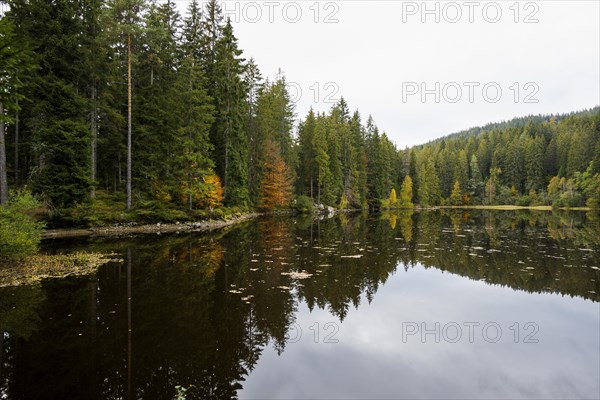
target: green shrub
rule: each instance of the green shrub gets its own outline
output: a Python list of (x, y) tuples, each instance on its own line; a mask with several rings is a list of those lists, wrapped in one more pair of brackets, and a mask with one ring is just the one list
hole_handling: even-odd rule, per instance
[(294, 208), (297, 211), (301, 213), (310, 213), (313, 211), (314, 207), (312, 201), (309, 196), (299, 195), (301, 196), (297, 196), (295, 201)]
[(183, 210), (175, 208), (172, 205), (166, 204), (158, 200), (150, 200), (146, 201), (140, 201), (139, 205), (134, 209), (133, 213), (134, 220), (145, 223), (164, 222), (186, 221), (190, 218), (187, 212)]
[(350, 207), (350, 203), (348, 199), (345, 194), (343, 194), (340, 200), (340, 202), (338, 206), (338, 209), (343, 210), (347, 209)]
[(524, 195), (517, 198), (515, 204), (518, 206), (529, 206), (531, 203), (531, 199), (528, 195)]
[(40, 242), (44, 224), (36, 221), (24, 212), (39, 207), (40, 204), (30, 192), (26, 190), (20, 190), (11, 194), (8, 206), (0, 207), (0, 258), (8, 258), (12, 259), (19, 258), (35, 253), (37, 250)]
[(9, 201), (9, 208), (14, 211), (19, 212), (27, 211), (33, 209), (40, 207), (40, 203), (37, 199), (29, 190), (25, 189), (19, 189), (12, 192)]

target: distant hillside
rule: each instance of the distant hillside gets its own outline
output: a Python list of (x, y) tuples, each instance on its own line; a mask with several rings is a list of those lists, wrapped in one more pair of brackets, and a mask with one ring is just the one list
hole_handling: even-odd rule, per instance
[(516, 117), (508, 121), (504, 121), (489, 123), (483, 126), (474, 127), (454, 133), (445, 136), (415, 147), (421, 147), (428, 144), (432, 144), (444, 140), (462, 138), (467, 138), (471, 136), (475, 136), (485, 132), (494, 130), (498, 131), (502, 131), (514, 128), (521, 128), (530, 123), (538, 124), (548, 121), (554, 117), (557, 123), (568, 117), (577, 115), (582, 116), (591, 116), (600, 114), (600, 106), (595, 106), (593, 108), (561, 114), (531, 115), (520, 117)]
[(600, 106), (591, 109), (564, 114), (527, 116), (474, 128), (452, 134), (410, 149), (411, 157), (404, 157), (404, 173), (411, 175), (417, 203), (433, 205), (442, 204), (498, 204), (578, 206), (600, 207)]

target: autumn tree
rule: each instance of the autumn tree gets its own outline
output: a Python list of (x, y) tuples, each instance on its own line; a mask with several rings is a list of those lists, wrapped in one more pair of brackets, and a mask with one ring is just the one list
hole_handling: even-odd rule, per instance
[(389, 201), (389, 206), (392, 208), (396, 207), (397, 203), (397, 196), (395, 188), (392, 188), (390, 192)]
[(200, 176), (194, 176), (190, 179), (180, 181), (179, 198), (180, 203), (185, 204), (191, 207), (190, 202), (194, 205), (202, 209), (213, 209), (221, 206), (224, 199), (224, 190), (219, 177), (211, 170), (205, 172)]
[(462, 193), (460, 184), (458, 180), (457, 179), (454, 183), (452, 192), (451, 193), (449, 200), (451, 205), (455, 205), (455, 206), (463, 204), (462, 203)]
[(265, 144), (268, 163), (265, 161), (263, 178), (261, 184), (259, 202), (261, 208), (266, 209), (274, 209), (286, 207), (291, 203), (293, 196), (293, 186), (292, 171), (282, 158), (280, 147), (277, 143), (271, 140), (267, 140)]
[(204, 207), (211, 209), (221, 206), (224, 199), (224, 190), (220, 180), (219, 176), (215, 174), (210, 174), (203, 177), (203, 184), (204, 184), (201, 197), (200, 197), (198, 202), (199, 206)]
[(400, 196), (400, 208), (412, 208), (413, 206), (412, 200), (413, 196), (413, 183), (411, 178), (408, 174), (404, 179), (401, 187)]

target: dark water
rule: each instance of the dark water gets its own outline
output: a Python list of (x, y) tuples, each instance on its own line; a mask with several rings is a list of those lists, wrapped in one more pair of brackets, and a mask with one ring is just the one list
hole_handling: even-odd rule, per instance
[(287, 217), (257, 220), (219, 234), (155, 236), (124, 239), (47, 242), (44, 251), (88, 250), (117, 252), (125, 261), (106, 265), (94, 276), (45, 281), (35, 286), (0, 289), (0, 399), (89, 399), (318, 398), (600, 398), (600, 227), (592, 215), (500, 212), (433, 212), (372, 215), (343, 215), (324, 221)]

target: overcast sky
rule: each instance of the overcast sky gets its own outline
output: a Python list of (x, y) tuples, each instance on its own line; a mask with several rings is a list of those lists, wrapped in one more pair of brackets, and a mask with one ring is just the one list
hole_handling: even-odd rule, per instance
[[(224, 12), (232, 18), (237, 36), (245, 57), (256, 60), (264, 76), (273, 77), (279, 68), (283, 70), (297, 98), (296, 114), (303, 119), (310, 106), (324, 112), (332, 106), (326, 101), (344, 96), (352, 110), (359, 108), (364, 121), (370, 113), (381, 130), (385, 131), (399, 147), (417, 144), (463, 129), (530, 114), (567, 112), (600, 105), (600, 1), (519, 1), (477, 1), (437, 2), (375, 1), (280, 1), (229, 1), (223, 3)], [(423, 89), (430, 91), (422, 97)]]

